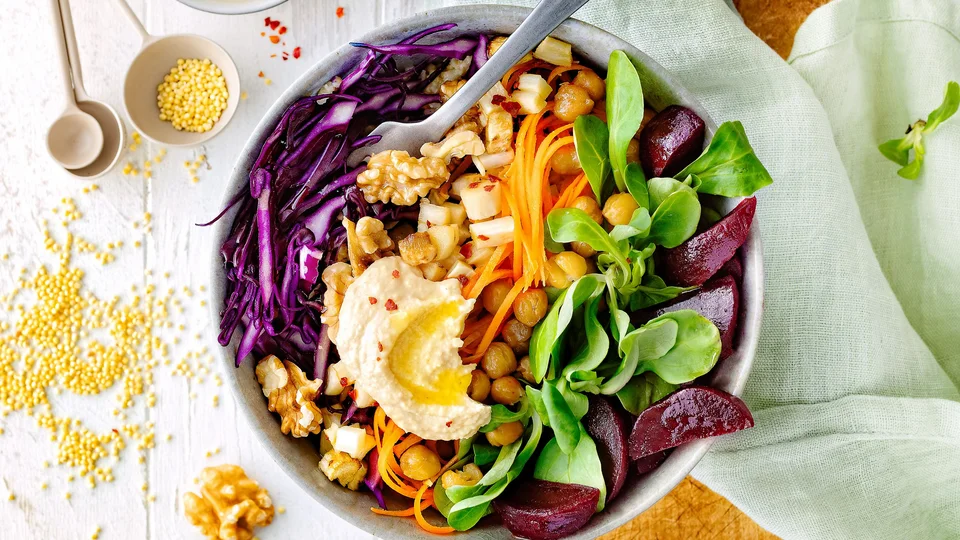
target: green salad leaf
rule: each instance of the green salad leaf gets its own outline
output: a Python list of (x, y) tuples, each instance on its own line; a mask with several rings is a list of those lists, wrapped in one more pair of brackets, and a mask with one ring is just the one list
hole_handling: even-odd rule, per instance
[(586, 431), (583, 425), (579, 423), (578, 428), (580, 432), (579, 442), (572, 452), (564, 452), (561, 448), (557, 438), (549, 440), (537, 460), (533, 474), (536, 479), (560, 483), (585, 485), (600, 489), (600, 496), (597, 508), (598, 513), (603, 509), (606, 497), (606, 487), (602, 471), (601, 464), (595, 443)]
[(601, 393), (608, 395), (616, 394), (633, 378), (640, 363), (657, 359), (665, 355), (678, 343), (679, 324), (675, 321), (664, 319), (652, 321), (641, 327), (627, 333), (619, 343), (619, 347), (622, 354), (620, 362), (613, 374), (608, 377), (600, 388)]
[(484, 467), (493, 463), (494, 463), (499, 455), (500, 449), (487, 444), (476, 444), (472, 446), (473, 456), (473, 462), (479, 467)]
[(688, 191), (695, 195), (702, 182), (696, 175), (690, 175), (685, 180), (681, 181), (674, 178), (664, 177), (653, 178), (647, 181), (649, 193), (650, 207), (654, 212), (662, 204), (667, 197), (678, 191)]
[(563, 367), (562, 374), (568, 382), (581, 381), (586, 381), (584, 373), (591, 373), (605, 360), (609, 347), (609, 338), (603, 326), (598, 319), (598, 312), (603, 295), (597, 294), (586, 301), (583, 311), (583, 330), (584, 342), (572, 359)]
[(648, 182), (643, 171), (642, 166), (638, 163), (629, 163), (625, 171), (625, 186), (628, 192), (634, 199), (641, 208), (647, 209), (649, 214), (651, 202), (649, 192)]
[(648, 273), (644, 276), (642, 284), (631, 296), (629, 300), (629, 307), (631, 311), (635, 311), (660, 304), (673, 299), (684, 293), (698, 289), (695, 287), (667, 286), (661, 277)]
[[(906, 179), (914, 180), (918, 178), (922, 165), (925, 153), (925, 148), (923, 142), (923, 136), (932, 132), (942, 123), (955, 114), (960, 106), (960, 85), (956, 82), (952, 81), (947, 84), (942, 104), (929, 114), (926, 120), (918, 120), (908, 128), (906, 135), (902, 138), (889, 140), (882, 144), (878, 148), (882, 155), (901, 166), (897, 174)], [(914, 160), (910, 161), (910, 149), (914, 150)]]
[(651, 405), (662, 399), (676, 390), (679, 386), (668, 383), (652, 372), (647, 372), (631, 379), (616, 395), (624, 409), (635, 417)]
[(571, 453), (580, 442), (580, 434), (579, 421), (556, 386), (549, 381), (544, 381), (541, 390), (541, 395), (545, 411), (549, 420), (549, 425), (554, 433), (561, 450), (566, 453)]
[(522, 395), (517, 412), (513, 411), (506, 406), (501, 404), (496, 404), (491, 407), (491, 420), (484, 426), (479, 429), (480, 433), (487, 433), (493, 431), (501, 425), (507, 423), (517, 421), (526, 422), (529, 418), (531, 414), (531, 406), (528, 399)]
[(611, 173), (611, 167), (609, 149), (610, 134), (606, 123), (594, 115), (584, 115), (577, 118), (574, 123), (574, 142), (578, 159), (596, 197), (598, 202), (602, 205), (611, 186), (607, 182)]
[(616, 49), (610, 56), (607, 73), (607, 85), (606, 108), (609, 133), (609, 152), (617, 188), (620, 192), (626, 191), (627, 147), (640, 128), (644, 112), (644, 100), (640, 78), (635, 66), (625, 52)]
[(561, 339), (572, 319), (574, 314), (574, 310), (584, 304), (588, 299), (601, 293), (605, 284), (600, 277), (595, 275), (587, 275), (573, 283), (559, 296), (539, 325), (535, 328), (530, 340), (529, 353), (531, 370), (537, 382), (541, 382), (548, 373), (555, 350), (562, 343)]
[(737, 197), (748, 196), (773, 182), (771, 177), (754, 152), (748, 140), (743, 127), (739, 121), (723, 122), (717, 130), (707, 149), (692, 163), (679, 172), (675, 177), (684, 179), (691, 175), (697, 175), (701, 181), (698, 192), (729, 197)]
[(701, 206), (696, 194), (691, 190), (677, 190), (664, 199), (653, 214), (648, 241), (667, 248), (675, 248), (694, 235), (700, 220)]
[[(645, 327), (669, 320), (674, 322), (677, 326), (675, 342), (668, 351), (661, 355), (639, 360), (635, 373), (637, 375), (651, 370), (668, 383), (681, 384), (689, 382), (709, 372), (718, 360), (721, 346), (719, 330), (712, 322), (693, 310), (679, 310), (667, 313), (648, 322)], [(636, 347), (649, 344), (639, 340), (626, 345), (622, 341), (621, 349)]]

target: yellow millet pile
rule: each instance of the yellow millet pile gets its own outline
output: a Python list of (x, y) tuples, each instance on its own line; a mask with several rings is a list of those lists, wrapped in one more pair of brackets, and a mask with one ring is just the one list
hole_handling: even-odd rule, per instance
[[(72, 199), (65, 199), (51, 212), (63, 218), (63, 240), (58, 242), (49, 230), (44, 231), (44, 248), (57, 256), (58, 264), (52, 271), (41, 265), (31, 276), (22, 268), (14, 290), (0, 296), (0, 416), (19, 411), (35, 418), (38, 426), (48, 431), (56, 447), (56, 463), (70, 467), (69, 482), (77, 472), (91, 487), (114, 480), (113, 469), (101, 460), (110, 457), (119, 462), (125, 448), (136, 448), (141, 464), (155, 444), (154, 422), (127, 423), (125, 410), (138, 406), (145, 410), (155, 406), (154, 371), (159, 363), (171, 365), (170, 348), (160, 331), (175, 326), (169, 311), (182, 303), (170, 287), (161, 294), (151, 282), (131, 298), (123, 300), (118, 296), (103, 300), (84, 287), (84, 271), (74, 265), (74, 257), (92, 254), (103, 265), (115, 260), (111, 251), (123, 245), (122, 241), (111, 242), (105, 250), (71, 232), (70, 224), (82, 216)], [(120, 421), (102, 433), (85, 427), (82, 420), (55, 410), (50, 397), (66, 392), (81, 396), (92, 396), (117, 387), (117, 406), (111, 414)], [(177, 360), (173, 374), (196, 380), (209, 373), (213, 358), (204, 347)], [(153, 217), (145, 214), (147, 224)]]
[(159, 110), (159, 120), (169, 121), (175, 129), (190, 132), (205, 132), (211, 130), (226, 108), (229, 94), (222, 71), (208, 59), (181, 59), (164, 77), (163, 82), (157, 86), (157, 102)]

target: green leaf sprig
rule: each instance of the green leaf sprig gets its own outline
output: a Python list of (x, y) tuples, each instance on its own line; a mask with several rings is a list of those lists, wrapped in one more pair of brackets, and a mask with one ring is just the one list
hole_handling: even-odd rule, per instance
[[(942, 104), (929, 114), (926, 120), (918, 120), (908, 127), (906, 134), (903, 138), (889, 140), (878, 147), (879, 151), (887, 158), (902, 167), (896, 173), (903, 178), (913, 180), (918, 178), (922, 165), (925, 153), (923, 142), (924, 135), (930, 134), (942, 123), (955, 114), (960, 106), (960, 84), (954, 81), (947, 83)], [(914, 159), (910, 161), (910, 152), (912, 148)]]

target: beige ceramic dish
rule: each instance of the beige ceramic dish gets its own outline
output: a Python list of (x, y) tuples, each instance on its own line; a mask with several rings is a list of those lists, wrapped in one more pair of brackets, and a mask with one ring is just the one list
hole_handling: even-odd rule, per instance
[[(280, 466), (305, 492), (333, 515), (366, 532), (388, 540), (423, 538), (432, 536), (419, 529), (413, 520), (377, 516), (369, 511), (376, 501), (369, 493), (349, 491), (330, 481), (318, 470), (319, 452), (306, 440), (287, 437), (281, 434), (277, 418), (268, 411), (260, 387), (255, 379), (253, 358), (246, 358), (240, 368), (233, 368), (239, 334), (227, 349), (216, 346), (227, 381), (254, 434)], [(556, 30), (553, 36), (573, 44), (577, 53), (595, 66), (604, 68), (611, 51), (619, 49), (625, 50), (639, 68), (647, 102), (658, 110), (670, 104), (681, 104), (694, 110), (706, 121), (710, 138), (716, 126), (701, 105), (652, 59), (619, 38), (586, 23), (570, 20)], [(647, 509), (673, 489), (694, 467), (713, 442), (707, 439), (680, 446), (653, 472), (630, 480), (618, 497), (572, 538), (581, 539), (593, 538), (620, 526)], [(744, 270), (737, 352), (714, 368), (711, 385), (739, 396), (743, 389), (757, 348), (762, 306), (763, 273), (758, 226), (755, 221), (751, 234), (742, 250)], [(317, 91), (323, 83), (353, 66), (364, 52), (344, 45), (310, 69), (282, 95), (266, 114), (248, 141), (235, 165), (225, 193), (224, 202), (248, 183), (249, 168), (284, 111), (294, 100)], [(511, 33), (531, 11), (525, 8), (477, 5), (430, 11), (384, 26), (358, 40), (373, 43), (392, 43), (425, 28), (448, 22), (458, 23), (458, 32)], [(223, 264), (217, 248), (210, 249), (211, 280), (210, 315), (215, 327), (219, 327), (219, 312), (224, 304)], [(492, 515), (461, 538), (490, 540), (512, 538)], [(212, 245), (218, 247), (229, 233), (235, 213), (230, 211), (215, 227)], [(739, 201), (729, 199), (727, 212)], [(326, 513), (316, 519), (331, 519)]]

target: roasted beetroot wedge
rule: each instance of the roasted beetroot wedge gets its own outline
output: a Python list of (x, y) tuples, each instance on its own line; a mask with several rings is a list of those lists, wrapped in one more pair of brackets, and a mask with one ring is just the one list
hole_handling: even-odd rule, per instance
[(702, 119), (691, 110), (681, 106), (671, 105), (653, 117), (641, 132), (639, 137), (641, 162), (647, 175), (654, 177), (672, 176), (694, 161), (702, 152), (705, 133), (705, 125)]
[(662, 268), (667, 283), (684, 286), (697, 286), (703, 284), (733, 258), (740, 247), (747, 239), (756, 209), (756, 199), (751, 197), (744, 200), (718, 223), (706, 231), (697, 235), (675, 248), (666, 250)]
[(629, 464), (628, 439), (629, 434), (627, 426), (622, 417), (606, 397), (594, 395), (589, 395), (589, 410), (582, 420), (587, 431), (596, 444), (607, 489), (607, 502), (613, 500), (623, 486), (627, 476)]
[(661, 306), (638, 312), (632, 316), (634, 324), (640, 325), (665, 313), (686, 309), (690, 309), (696, 311), (715, 324), (720, 333), (722, 347), (720, 358), (725, 358), (733, 354), (733, 341), (737, 325), (739, 306), (739, 288), (737, 282), (731, 274), (711, 280), (700, 289), (682, 296)]
[(733, 277), (738, 285), (742, 283), (743, 269), (742, 264), (739, 257), (735, 256), (729, 261), (718, 271), (717, 276), (723, 276), (728, 275)]
[(634, 425), (629, 442), (631, 459), (636, 460), (699, 439), (727, 434), (752, 427), (754, 423), (752, 415), (742, 400), (734, 396), (710, 387), (694, 386), (679, 390), (643, 411)]
[(508, 530), (517, 537), (538, 540), (548, 540), (560, 538), (572, 534), (584, 526), (595, 512), (600, 496), (600, 491), (592, 487), (575, 484), (566, 484), (530, 479), (515, 484), (502, 496), (494, 500), (493, 505)]
[(645, 474), (652, 471), (665, 461), (669, 454), (669, 451), (663, 451), (640, 458), (634, 462), (636, 471), (639, 474)]

